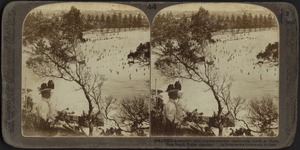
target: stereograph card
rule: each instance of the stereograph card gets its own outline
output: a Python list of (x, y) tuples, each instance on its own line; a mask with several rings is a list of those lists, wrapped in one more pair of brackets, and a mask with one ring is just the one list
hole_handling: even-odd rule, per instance
[(206, 148), (253, 148), (266, 149), (287, 147), (292, 143), (296, 131), (298, 88), (299, 37), (297, 12), (294, 6), (288, 3), (275, 2), (271, 3), (221, 2), (79, 2), (19, 2), (10, 2), (4, 9), (2, 23), (2, 131), (5, 142), (15, 147), (26, 148)]

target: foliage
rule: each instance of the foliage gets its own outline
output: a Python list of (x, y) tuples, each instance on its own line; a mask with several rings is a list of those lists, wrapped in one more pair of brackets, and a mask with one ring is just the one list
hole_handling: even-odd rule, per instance
[[(102, 110), (105, 119), (114, 123), (116, 127), (111, 127), (111, 128), (107, 134), (108, 135), (110, 135), (114, 133), (119, 134), (121, 134), (121, 131), (132, 133), (136, 133), (139, 136), (145, 136), (144, 132), (142, 131), (145, 129), (149, 129), (149, 118), (148, 97), (144, 96), (129, 98), (122, 99), (118, 106), (117, 101), (117, 99), (112, 97), (113, 96), (109, 96), (104, 99)], [(110, 112), (116, 112), (120, 115), (115, 116), (111, 116)]]
[[(151, 46), (155, 46), (154, 47), (158, 45), (164, 44), (169, 41), (170, 37), (179, 38), (180, 36), (178, 35), (182, 34), (181, 38), (182, 36), (183, 38), (186, 32), (185, 33), (185, 28), (187, 32), (188, 31), (188, 27), (186, 26), (186, 22), (188, 25), (189, 20), (184, 15), (181, 20), (177, 19), (175, 19), (171, 13), (167, 13), (169, 14), (161, 14), (163, 15), (158, 14), (153, 23), (155, 24), (151, 27)], [(176, 28), (177, 30), (177, 31), (175, 30)]]
[[(22, 93), (23, 97), (24, 95), (22, 102), (24, 102), (22, 109), (22, 125), (23, 131), (34, 129), (39, 130), (50, 130), (50, 123), (49, 121), (42, 118), (34, 111), (33, 110), (34, 103), (32, 97), (27, 95), (27, 94)], [(30, 91), (28, 88), (27, 91)]]
[[(232, 15), (230, 20), (228, 16), (216, 15), (218, 16), (210, 15), (208, 11), (202, 8), (201, 8), (190, 16), (183, 16), (177, 17), (170, 13), (158, 15), (155, 19), (152, 28), (152, 45), (154, 49), (153, 53), (157, 55), (158, 57), (154, 64), (156, 69), (160, 71), (161, 74), (169, 78), (179, 78), (186, 79), (201, 83), (204, 83), (212, 94), (217, 103), (218, 108), (217, 112), (210, 120), (210, 126), (217, 127), (219, 130), (219, 135), (222, 137), (223, 127), (234, 126), (234, 119), (238, 119), (237, 114), (242, 110), (245, 99), (240, 97), (232, 98), (230, 96), (230, 90), (232, 82), (232, 78), (222, 74), (214, 64), (216, 58), (206, 49), (207, 45), (212, 44), (216, 41), (212, 38), (212, 33), (222, 30), (231, 29), (238, 29), (265, 28), (274, 26), (274, 22), (271, 15), (265, 16), (261, 15), (262, 19), (261, 21), (257, 16), (253, 17), (251, 13), (236, 16)], [(231, 116), (231, 120), (228, 120), (227, 116)], [(152, 111), (154, 115), (157, 112)], [(190, 120), (192, 118), (185, 118)]]
[(53, 18), (46, 18), (40, 10), (39, 12), (35, 13), (29, 13), (24, 22), (23, 29), (23, 43), (25, 46), (34, 43), (40, 39), (54, 37), (53, 32), (54, 34), (57, 30), (60, 23), (58, 17), (56, 16), (51, 17)]
[(269, 96), (265, 96), (261, 98), (263, 99), (255, 99), (251, 100), (248, 107), (249, 111), (248, 118), (250, 120), (250, 124), (259, 129), (258, 133), (263, 133), (267, 134), (268, 133), (273, 129), (278, 129), (278, 119), (279, 115), (278, 112), (278, 108), (275, 104), (273, 99)]
[(21, 121), (22, 127), (22, 133), (25, 135), (32, 135), (32, 131), (35, 131), (35, 135), (38, 136), (40, 135), (44, 136), (45, 134), (50, 135), (50, 136), (55, 134), (55, 132), (53, 128), (51, 126), (51, 121), (47, 119), (46, 120), (38, 115), (37, 110), (36, 112), (34, 108), (35, 102), (34, 104), (33, 99), (30, 95), (31, 89), (22, 89), (22, 104), (23, 102), (22, 109), (22, 117)]
[(234, 127), (235, 125), (234, 118), (230, 118), (231, 116), (230, 117), (230, 112), (225, 113), (227, 114), (221, 114), (219, 118), (215, 113), (211, 118), (210, 116), (208, 124), (210, 127), (214, 127), (218, 128), (219, 127), (219, 123), (217, 122), (222, 122), (222, 126), (225, 127)]
[(23, 111), (22, 114), (22, 126), (23, 132), (30, 131), (28, 130), (44, 131), (48, 131), (52, 130), (51, 126), (51, 122), (48, 121), (42, 118), (36, 113), (27, 111)]
[(150, 42), (145, 42), (147, 43), (139, 43), (141, 44), (137, 47), (135, 52), (130, 52), (127, 57), (129, 58), (127, 59), (132, 58), (134, 60), (139, 60), (140, 62), (144, 62), (148, 63), (145, 65), (149, 65), (150, 63)]
[(121, 122), (130, 127), (132, 133), (133, 132), (134, 132), (138, 130), (138, 129), (142, 129), (149, 128), (149, 113), (148, 98), (145, 96), (141, 96), (139, 97), (127, 98), (122, 100), (120, 106), (120, 114), (119, 118), (121, 119)]
[(99, 29), (99, 27), (102, 31), (104, 28), (108, 29), (112, 28), (115, 31), (118, 27), (119, 31), (120, 31), (122, 27), (125, 31), (126, 28), (132, 29), (130, 28), (140, 28), (149, 26), (148, 23), (148, 21), (145, 16), (142, 16), (142, 14), (132, 14), (130, 13), (128, 18), (128, 14), (116, 13), (111, 14), (107, 13), (103, 13), (100, 17), (98, 15), (88, 14), (84, 16), (83, 16), (85, 21), (84, 22), (84, 29), (87, 30)]
[(235, 119), (237, 119), (238, 114), (244, 109), (245, 109), (244, 106), (245, 108), (244, 104), (245, 106), (246, 99), (245, 99), (241, 97), (234, 97), (233, 99), (229, 101), (228, 105), (225, 105), (229, 107), (228, 110), (230, 110), (230, 111)]
[[(208, 124), (208, 119), (203, 116), (203, 113), (198, 113), (194, 111), (193, 112), (189, 112), (185, 110), (186, 114), (186, 115), (181, 123), (180, 128), (176, 128), (176, 135), (195, 136), (215, 136), (215, 135), (212, 131), (210, 126), (206, 125)], [(158, 96), (150, 100), (153, 108), (152, 107), (151, 114), (151, 135), (157, 135), (159, 136), (168, 134), (166, 132), (167, 128), (169, 128), (166, 123), (165, 117), (163, 113), (163, 109), (164, 105), (163, 100)]]
[[(129, 19), (127, 14), (115, 14), (111, 15), (107, 13), (103, 14), (99, 17), (98, 15), (89, 14), (85, 15), (81, 14), (80, 10), (79, 10), (73, 6), (68, 13), (62, 14), (54, 14), (51, 18), (43, 14), (42, 11), (37, 12), (29, 13), (24, 22), (23, 29), (23, 44), (26, 46), (34, 43), (40, 39), (47, 38), (55, 38), (58, 32), (64, 31), (61, 35), (65, 36), (64, 38), (70, 41), (77, 39), (84, 41), (81, 35), (83, 31), (91, 30), (100, 28), (101, 30), (105, 28), (109, 29), (110, 28), (119, 28), (119, 32), (121, 28), (127, 29), (125, 28), (140, 28), (149, 26), (148, 20), (142, 14), (132, 15), (131, 13)], [(67, 36), (71, 34), (71, 32), (73, 36)]]
[(265, 51), (261, 52), (259, 54), (258, 53), (256, 57), (258, 58), (256, 59), (263, 60), (269, 62), (273, 62), (277, 64), (279, 60), (278, 61), (279, 56), (278, 49), (279, 49), (278, 42), (274, 42), (276, 43), (271, 43), (273, 44), (270, 43), (266, 46)]
[[(79, 63), (85, 61), (85, 56), (81, 50), (77, 47), (80, 43), (84, 43), (83, 33), (84, 29), (81, 16), (80, 10), (74, 7), (72, 7), (69, 12), (63, 15), (56, 32), (51, 33), (43, 38), (40, 38), (31, 44), (32, 49), (28, 53), (30, 56), (26, 63), (27, 67), (33, 71), (36, 74), (43, 78), (57, 78), (76, 83), (85, 96), (86, 100), (88, 104), (88, 110), (89, 126), (93, 126), (94, 121), (92, 113), (95, 113), (94, 117), (100, 114), (101, 94), (101, 89), (105, 80), (104, 76), (99, 74), (92, 74), (89, 68), (85, 64)], [(53, 28), (49, 27), (49, 28), (54, 30)]]
[(69, 12), (63, 15), (62, 18), (62, 22), (60, 31), (62, 32), (61, 35), (63, 40), (66, 40), (74, 46), (74, 44), (78, 44), (75, 42), (84, 42), (83, 36), (84, 26), (83, 26), (84, 24), (82, 19), (80, 10), (72, 6)]
[(243, 135), (248, 136), (253, 136), (251, 132), (251, 129), (241, 128), (234, 130), (231, 128), (231, 134), (230, 132), (229, 136), (245, 136)]
[(156, 97), (156, 98), (151, 99), (151, 104), (153, 108), (151, 110), (151, 128), (151, 135), (159, 135), (163, 133), (164, 133), (164, 129), (165, 125), (163, 119), (164, 121), (163, 109), (163, 105), (164, 107), (163, 101), (160, 97)]
[[(191, 80), (200, 83), (204, 83), (212, 94), (218, 105), (217, 120), (219, 131), (219, 135), (222, 135), (223, 125), (221, 118), (223, 110), (223, 105), (227, 105), (230, 100), (230, 90), (232, 79), (229, 77), (220, 73), (214, 64), (215, 59), (210, 52), (205, 49), (207, 45), (215, 42), (212, 38), (212, 33), (214, 29), (209, 25), (213, 24), (209, 18), (209, 12), (201, 7), (197, 13), (193, 14), (190, 21), (186, 18), (182, 17), (177, 19), (170, 17), (171, 18), (167, 25), (165, 25), (170, 27), (164, 31), (156, 30), (155, 32), (159, 31), (159, 33), (154, 33), (153, 46), (158, 50), (154, 52), (159, 56), (155, 63), (155, 68), (159, 70), (163, 75), (169, 78), (181, 78)], [(160, 25), (155, 21), (153, 26)], [(156, 36), (163, 41), (155, 40)], [(171, 35), (167, 33), (173, 33)]]
[[(213, 33), (214, 32), (222, 31), (231, 29), (232, 33), (236, 28), (238, 32), (242, 29), (246, 30), (247, 29), (250, 31), (252, 28), (257, 29), (269, 28), (278, 26), (275, 17), (270, 14), (267, 15), (263, 14), (259, 14), (260, 18), (259, 19), (257, 15), (254, 16), (250, 13), (246, 14), (245, 12), (243, 15), (228, 14), (228, 15), (219, 14), (215, 14), (203, 15), (200, 20), (199, 18), (195, 21), (200, 21), (209, 18), (210, 22), (210, 26), (208, 27), (212, 28)], [(192, 20), (193, 15), (195, 18), (195, 14), (187, 15), (176, 16), (169, 12), (165, 13), (159, 13), (155, 18), (155, 22), (159, 25), (156, 25), (152, 27), (152, 31), (153, 31), (151, 35), (154, 35), (154, 40), (157, 40), (158, 43), (161, 40), (163, 40), (163, 36), (160, 36), (165, 33), (159, 34), (157, 37), (156, 33), (161, 33), (159, 32), (164, 31), (169, 27), (170, 23), (169, 22), (173, 20), (173, 22), (175, 18), (186, 18), (187, 23), (191, 20)], [(174, 32), (165, 32), (167, 36), (168, 35), (173, 36)], [(177, 26), (175, 25), (170, 25), (173, 26)]]
[[(212, 24), (209, 17), (209, 12), (203, 8), (201, 8), (203, 7), (199, 8), (198, 12), (192, 15), (191, 17), (191, 21), (189, 27), (190, 28), (191, 40), (193, 40), (198, 44), (203, 47), (206, 47), (208, 43), (213, 43), (214, 41), (212, 38), (212, 29), (211, 24)], [(185, 17), (182, 22), (183, 24), (186, 19)]]

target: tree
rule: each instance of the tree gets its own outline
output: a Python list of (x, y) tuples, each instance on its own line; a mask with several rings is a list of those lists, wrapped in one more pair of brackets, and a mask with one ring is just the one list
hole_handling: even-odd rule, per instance
[(267, 26), (270, 30), (271, 27), (273, 27), (273, 19), (271, 14), (268, 14), (267, 21)]
[(107, 25), (105, 25), (107, 29), (107, 33), (109, 30), (112, 26), (111, 27), (112, 23), (111, 19), (109, 15), (107, 15), (106, 18), (106, 23), (105, 24)]
[[(36, 18), (35, 13), (29, 13), (24, 21), (23, 30), (23, 43), (24, 45), (31, 44), (33, 40), (36, 40), (40, 34), (35, 34), (38, 36), (33, 36), (31, 35), (33, 31), (36, 31), (31, 29), (33, 29), (37, 26), (38, 22), (37, 24), (38, 19)], [(32, 38), (34, 39), (29, 39)]]
[(266, 15), (264, 15), (263, 18), (263, 28), (267, 28), (268, 26), (268, 20)]
[[(62, 23), (61, 27), (62, 33), (62, 40), (66, 39), (69, 43), (68, 44), (73, 47), (73, 51), (75, 47), (79, 42), (84, 42), (83, 35), (82, 33), (84, 29), (84, 24), (82, 20), (80, 10), (79, 10), (73, 6), (72, 6), (70, 11), (62, 16)], [(58, 42), (60, 41), (56, 41), (54, 42)], [(70, 36), (71, 35), (73, 36)]]
[(258, 20), (259, 23), (258, 24), (260, 29), (263, 28), (264, 28), (263, 17), (261, 13), (259, 16), (259, 22)]
[(222, 30), (223, 28), (223, 21), (221, 15), (219, 15), (218, 14), (216, 23), (217, 27), (216, 26), (217, 30)]
[[(109, 96), (104, 99), (102, 107), (101, 106), (103, 115), (104, 113), (104, 118), (109, 121), (113, 122), (117, 128), (116, 130), (118, 131), (122, 131), (132, 133), (136, 132), (137, 134), (141, 130), (145, 129), (149, 129), (149, 113), (148, 102), (148, 97), (144, 96), (137, 97), (125, 98), (118, 103), (117, 99), (111, 96)], [(111, 116), (111, 111), (115, 111), (120, 115)], [(129, 130), (127, 129), (130, 128)]]
[(149, 129), (149, 114), (148, 101), (149, 97), (143, 96), (139, 96), (141, 97), (126, 98), (121, 101), (120, 108), (120, 117), (122, 122), (126, 125), (130, 127), (130, 132), (136, 132), (139, 130), (145, 129)]
[(221, 30), (225, 30), (226, 28), (226, 24), (224, 15), (221, 15)]
[[(214, 58), (210, 52), (206, 49), (207, 45), (215, 42), (212, 38), (212, 30), (209, 14), (209, 12), (203, 8), (200, 8), (197, 13), (192, 15), (189, 23), (186, 18), (176, 19), (168, 24), (169, 28), (157, 34), (154, 38), (159, 37), (161, 41), (154, 40), (154, 47), (156, 45), (158, 58), (155, 63), (155, 68), (159, 70), (162, 75), (172, 79), (179, 78), (190, 80), (206, 85), (206, 86), (213, 96), (215, 101), (217, 102), (218, 108), (216, 116), (217, 122), (216, 126), (218, 127), (220, 137), (223, 133), (223, 123), (221, 118), (223, 117), (223, 109), (224, 103), (230, 100), (230, 89), (232, 81), (229, 77), (220, 73), (214, 64)], [(174, 35), (166, 34), (164, 32), (175, 33)], [(157, 26), (155, 21), (153, 26)]]
[(142, 17), (140, 13), (139, 13), (137, 17), (137, 22), (136, 23), (137, 27), (140, 27), (141, 29), (142, 25)]
[(141, 27), (148, 28), (149, 26), (149, 22), (146, 16), (142, 16), (141, 21)]
[(79, 89), (84, 93), (85, 99), (88, 104), (88, 114), (87, 114), (89, 126), (90, 127), (89, 134), (92, 135), (92, 127), (94, 126), (94, 122), (95, 118), (100, 114), (101, 94), (101, 89), (105, 80), (104, 76), (99, 74), (95, 74), (91, 73), (91, 70), (86, 67), (84, 61), (85, 56), (82, 52), (78, 47), (79, 44), (85, 42), (83, 35), (84, 25), (82, 21), (80, 10), (79, 10), (73, 6), (70, 11), (62, 16), (61, 26), (57, 32), (55, 32), (56, 36), (53, 38), (47, 38), (39, 39), (31, 46), (33, 47), (31, 52), (29, 52), (30, 58), (26, 62), (27, 67), (33, 71), (36, 74), (43, 78), (55, 78), (67, 81), (76, 83)]
[[(164, 38), (170, 36), (175, 36), (179, 34), (178, 32), (178, 34), (172, 30), (169, 29), (170, 27), (175, 26), (175, 23), (180, 23), (177, 21), (178, 22), (173, 22), (177, 20), (175, 20), (169, 15), (168, 19), (165, 14), (160, 14), (155, 17), (154, 22), (155, 25), (151, 27), (151, 41), (154, 47), (156, 45), (161, 45), (161, 44), (166, 42), (166, 38)], [(179, 32), (183, 32), (181, 31), (176, 31)], [(188, 21), (187, 18), (186, 21)], [(186, 18), (185, 16), (184, 18)]]
[(111, 27), (114, 28), (115, 31), (115, 27), (116, 29), (118, 25), (118, 21), (117, 14), (116, 13), (113, 13), (111, 21)]
[(151, 135), (159, 135), (163, 133), (164, 133), (164, 127), (165, 125), (163, 119), (164, 121), (163, 108), (164, 104), (162, 99), (161, 98), (157, 96), (158, 97), (151, 98), (151, 105), (153, 108), (151, 110)]
[(122, 14), (120, 13), (118, 15), (117, 22), (117, 26), (119, 29), (119, 33), (122, 27), (123, 27), (123, 23)]
[(94, 25), (97, 29), (99, 27), (100, 23), (100, 18), (97, 14), (94, 21)]
[(236, 120), (238, 120), (238, 114), (244, 109), (244, 105), (246, 101), (247, 100), (241, 97), (234, 97), (236, 98), (232, 98), (234, 99), (227, 102), (229, 103), (225, 103), (226, 107), (228, 107), (228, 111), (229, 109), (230, 111)]
[(122, 24), (124, 29), (125, 31), (128, 26), (128, 18), (126, 14), (125, 15), (123, 18)]
[(250, 120), (250, 124), (257, 128), (259, 133), (268, 134), (274, 135), (275, 134), (271, 132), (273, 131), (271, 130), (278, 129), (278, 118), (279, 116), (278, 111), (278, 107), (274, 104), (274, 100), (269, 96), (265, 96), (261, 98), (263, 99), (255, 99), (251, 100), (248, 106), (249, 112), (248, 119)]
[(150, 42), (145, 42), (147, 43), (139, 43), (141, 44), (137, 47), (135, 52), (130, 52), (127, 56), (128, 58), (132, 58), (134, 60), (138, 60), (140, 65), (141, 64), (143, 65), (141, 66), (146, 66), (150, 65)]
[(266, 47), (264, 51), (259, 53), (256, 57), (257, 57), (257, 59), (265, 61), (270, 63), (274, 63), (274, 65), (278, 65), (279, 59), (279, 53), (278, 48), (279, 50), (278, 43), (279, 42), (274, 42), (276, 43), (269, 43)]
[(106, 22), (104, 14), (102, 12), (100, 19), (100, 24), (101, 32), (104, 27), (105, 29), (105, 20)]
[(130, 14), (128, 20), (128, 25), (129, 31), (133, 26), (133, 19), (132, 14)]
[(235, 31), (234, 30), (235, 27), (236, 29), (236, 22), (234, 14), (231, 15), (230, 23), (230, 27), (232, 31), (231, 32)]
[(248, 16), (248, 23), (247, 21), (249, 30), (250, 32), (252, 27), (253, 29), (253, 17), (251, 13), (249, 13)]
[[(213, 43), (214, 41), (212, 38), (212, 33), (211, 35), (212, 29), (209, 25), (210, 25), (209, 16), (209, 12), (203, 8), (201, 7), (198, 12), (191, 17), (191, 21), (190, 25), (191, 29), (192, 40), (194, 40), (198, 43), (202, 50), (206, 47), (208, 43)], [(186, 18), (182, 18), (184, 19), (183, 21), (187, 21)], [(183, 25), (184, 22), (182, 22)]]
[(237, 16), (236, 23), (236, 28), (238, 29), (238, 33), (239, 31), (242, 27), (243, 26), (242, 23), (243, 23), (241, 17), (239, 16)]
[(253, 21), (253, 26), (256, 32), (257, 27), (259, 26), (259, 22), (258, 17), (259, 16), (255, 15)]
[[(48, 36), (52, 36), (51, 32), (52, 33), (56, 31), (54, 30), (57, 29), (55, 23), (54, 25), (51, 29), (51, 19), (45, 18), (42, 12), (43, 11), (40, 11), (36, 13), (29, 13), (24, 22), (23, 31), (23, 37), (22, 35), (23, 40), (23, 44), (26, 46), (32, 44), (39, 39)], [(55, 17), (52, 17), (52, 21), (54, 21), (54, 20), (59, 18)]]
[(85, 23), (86, 23), (86, 29), (89, 30), (93, 28), (94, 28), (94, 16), (93, 16), (89, 14), (87, 15), (87, 19)]
[(244, 33), (249, 23), (249, 20), (245, 12), (242, 17), (242, 28), (244, 29)]
[(136, 15), (134, 15), (131, 23), (133, 24), (131, 26), (134, 28), (138, 27), (137, 26), (137, 19)]
[(211, 25), (210, 25), (212, 28), (214, 32), (218, 30), (217, 27), (218, 29), (217, 21), (214, 15), (211, 15), (210, 19), (211, 21)]
[(230, 27), (230, 21), (229, 16), (226, 16), (225, 20), (224, 24), (225, 23), (224, 25), (226, 26), (224, 27), (227, 31)]

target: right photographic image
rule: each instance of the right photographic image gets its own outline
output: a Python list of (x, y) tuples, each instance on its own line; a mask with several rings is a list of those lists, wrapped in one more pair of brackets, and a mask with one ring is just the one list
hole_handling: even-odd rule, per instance
[(278, 21), (273, 12), (266, 8), (257, 5), (241, 3), (189, 3), (170, 6), (163, 9), (155, 16), (151, 26), (151, 92), (150, 123), (151, 136), (203, 136), (234, 137), (238, 136), (247, 137), (274, 137), (278, 135), (279, 121), (279, 34)]

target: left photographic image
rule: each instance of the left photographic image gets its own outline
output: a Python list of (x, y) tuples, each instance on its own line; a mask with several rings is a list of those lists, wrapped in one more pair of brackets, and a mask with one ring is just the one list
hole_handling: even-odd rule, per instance
[(150, 37), (149, 22), (145, 14), (140, 10), (131, 6), (114, 3), (81, 3), (56, 3), (43, 5), (35, 8), (28, 13), (23, 23), (22, 37), (22, 136), (90, 136), (96, 137), (107, 136), (149, 136), (150, 77)]

